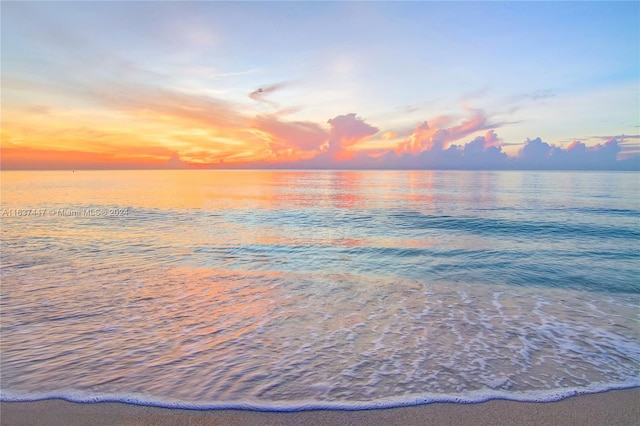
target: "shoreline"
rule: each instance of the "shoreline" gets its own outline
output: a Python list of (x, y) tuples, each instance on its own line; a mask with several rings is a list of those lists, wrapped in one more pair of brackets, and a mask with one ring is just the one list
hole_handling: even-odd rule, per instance
[(117, 402), (77, 403), (54, 399), (25, 402), (0, 402), (0, 425), (6, 426), (37, 425), (178, 425), (182, 424), (195, 425), (333, 425), (341, 424), (364, 425), (402, 425), (413, 424), (458, 425), (464, 424), (485, 425), (493, 424), (518, 425), (632, 425), (640, 423), (640, 387), (592, 394), (579, 395), (552, 402), (523, 402), (504, 400), (494, 400), (478, 403), (436, 403), (394, 408), (349, 411), (337, 410), (316, 410), (289, 412), (254, 411), (244, 410), (204, 410), (178, 409), (136, 405)]

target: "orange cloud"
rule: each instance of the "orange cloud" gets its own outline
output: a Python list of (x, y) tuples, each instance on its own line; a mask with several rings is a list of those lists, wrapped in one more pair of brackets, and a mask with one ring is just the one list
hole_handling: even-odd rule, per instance
[[(59, 164), (56, 152), (86, 153), (91, 164), (102, 162), (112, 163), (128, 156), (135, 160), (141, 155), (151, 158), (160, 157), (166, 162), (175, 152), (187, 164), (200, 167), (215, 165), (225, 162), (232, 164), (268, 160), (275, 155), (265, 141), (256, 135), (252, 126), (252, 119), (236, 104), (200, 95), (193, 95), (138, 85), (130, 86), (113, 86), (110, 91), (94, 90), (87, 95), (94, 101), (99, 101), (98, 107), (91, 109), (58, 109), (40, 105), (36, 108), (15, 107), (4, 108), (2, 126), (2, 145), (36, 149), (42, 156), (49, 152), (52, 162)], [(26, 167), (27, 158), (21, 158), (19, 167)], [(34, 159), (33, 163), (43, 165), (42, 161)]]
[(268, 145), (274, 157), (303, 158), (309, 158), (316, 154), (329, 137), (329, 133), (318, 125), (314, 123), (308, 122), (293, 121), (289, 122), (283, 121), (272, 115), (259, 115), (254, 120), (251, 128), (258, 132)]
[(136, 155), (129, 153), (125, 155), (120, 155), (109, 153), (100, 153), (64, 150), (40, 149), (21, 147), (8, 147), (2, 146), (0, 150), (0, 163), (3, 170), (27, 170), (50, 169), (142, 169), (169, 168), (171, 163), (168, 161), (176, 154), (159, 148), (163, 155), (141, 154)]
[(425, 121), (416, 127), (408, 139), (399, 143), (395, 151), (399, 154), (406, 153), (416, 154), (434, 149), (445, 149), (451, 143), (479, 131), (489, 129), (498, 125), (490, 124), (484, 112), (480, 110), (472, 110), (473, 114), (470, 118), (463, 120), (460, 124), (446, 128), (438, 127), (446, 123), (450, 122), (451, 118), (446, 116), (440, 117), (433, 121), (431, 125)]
[(487, 148), (492, 146), (497, 147), (501, 146), (501, 140), (497, 135), (494, 130), (490, 130), (485, 134), (484, 139), (485, 141), (484, 148)]
[(339, 161), (344, 161), (350, 159), (354, 156), (355, 152), (349, 148), (357, 143), (369, 138), (377, 133), (379, 129), (368, 124), (354, 113), (341, 115), (329, 120), (330, 128), (330, 135), (327, 151), (335, 159)]
[(381, 137), (384, 140), (390, 140), (394, 139), (399, 136), (398, 135), (397, 132), (391, 131), (387, 131), (382, 134)]

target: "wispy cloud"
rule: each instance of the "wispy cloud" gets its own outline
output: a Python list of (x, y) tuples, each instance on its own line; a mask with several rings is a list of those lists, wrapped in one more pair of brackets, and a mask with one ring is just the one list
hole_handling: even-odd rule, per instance
[(607, 141), (612, 139), (616, 139), (620, 141), (622, 141), (626, 139), (631, 139), (636, 140), (640, 139), (640, 134), (628, 135), (624, 134), (621, 134), (617, 135), (595, 136), (591, 136), (588, 138), (604, 140)]
[(278, 108), (278, 104), (274, 102), (267, 99), (267, 96), (287, 86), (289, 83), (276, 83), (278, 84), (269, 85), (261, 87), (251, 92), (248, 96), (252, 99), (256, 101), (265, 103)]
[(82, 150), (68, 150), (38, 149), (26, 147), (13, 146), (5, 143), (0, 149), (0, 163), (3, 170), (43, 170), (100, 169), (142, 169), (177, 168), (179, 159), (176, 153), (162, 147), (157, 147), (153, 149), (146, 149), (138, 153), (130, 152), (89, 152)]

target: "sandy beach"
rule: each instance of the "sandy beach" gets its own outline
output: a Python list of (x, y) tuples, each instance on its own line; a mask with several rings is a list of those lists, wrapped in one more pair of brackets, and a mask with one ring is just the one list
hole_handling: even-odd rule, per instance
[(33, 425), (65, 426), (72, 425), (270, 425), (428, 425), (620, 425), (635, 425), (640, 423), (640, 388), (589, 395), (583, 395), (549, 403), (527, 403), (497, 400), (475, 404), (461, 404), (439, 403), (418, 406), (379, 410), (349, 411), (333, 411), (325, 410), (284, 413), (231, 410), (214, 410), (206, 411), (171, 409), (138, 406), (119, 403), (78, 404), (60, 400), (48, 400), (32, 402), (0, 402), (0, 424), (4, 426)]

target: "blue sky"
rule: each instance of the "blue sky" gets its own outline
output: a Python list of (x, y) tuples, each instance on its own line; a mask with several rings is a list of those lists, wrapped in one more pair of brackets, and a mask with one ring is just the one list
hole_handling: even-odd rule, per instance
[[(317, 160), (327, 166), (345, 161), (354, 167), (393, 152), (400, 156), (460, 146), (482, 136), (486, 147), (497, 146), (512, 159), (519, 156), (526, 140), (539, 137), (550, 146), (566, 150), (578, 140), (591, 150), (617, 136), (618, 160), (638, 153), (640, 111), (640, 2), (107, 2), (2, 2), (2, 61), (3, 157), (31, 152), (44, 165), (66, 151), (89, 163), (158, 164), (172, 160), (189, 165), (293, 163)], [(430, 131), (418, 131), (426, 120)]]

